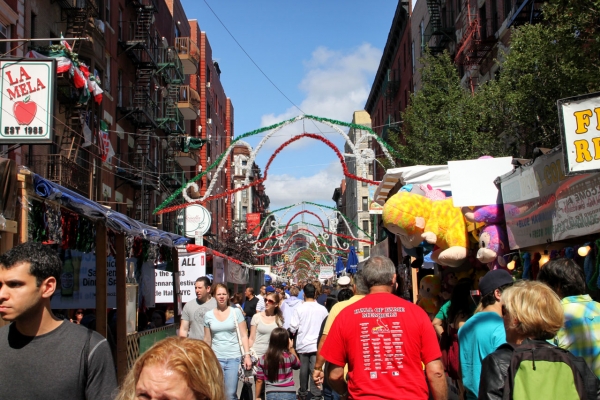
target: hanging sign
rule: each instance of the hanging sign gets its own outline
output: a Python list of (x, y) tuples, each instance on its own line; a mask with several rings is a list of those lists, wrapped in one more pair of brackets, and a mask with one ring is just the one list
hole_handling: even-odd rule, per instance
[(247, 213), (246, 216), (247, 229), (247, 233), (251, 235), (256, 236), (259, 234), (260, 228), (259, 224), (260, 226), (261, 213)]
[(510, 249), (523, 248), (600, 232), (600, 174), (583, 174), (568, 177), (563, 171), (563, 157), (560, 150), (537, 158), (532, 166), (520, 168), (500, 178)]
[(569, 176), (577, 174), (593, 172), (600, 172), (600, 92), (558, 100), (559, 119), (565, 164), (565, 174)]
[(0, 72), (1, 76), (0, 83), (0, 143), (52, 143), (54, 100), (54, 91), (56, 71), (56, 61), (52, 59), (46, 60), (6, 60), (0, 60)]
[(185, 236), (189, 238), (194, 238), (197, 236), (201, 236), (208, 232), (212, 222), (211, 215), (209, 211), (205, 207), (198, 205), (193, 205), (188, 207), (185, 212)]
[(326, 279), (333, 278), (334, 276), (334, 267), (332, 266), (321, 266), (320, 269), (319, 275), (319, 279)]
[[(188, 302), (196, 298), (195, 289), (195, 282), (197, 278), (206, 275), (206, 253), (202, 252), (196, 253), (179, 253), (179, 283), (182, 303)], [(162, 270), (154, 270), (155, 276), (155, 303), (173, 303), (173, 276), (171, 272)]]

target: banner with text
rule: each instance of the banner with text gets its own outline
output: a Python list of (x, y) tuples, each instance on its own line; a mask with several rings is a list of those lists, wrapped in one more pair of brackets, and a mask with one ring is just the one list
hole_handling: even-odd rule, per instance
[(247, 233), (256, 236), (260, 233), (260, 227), (261, 213), (247, 213), (246, 216), (247, 229)]
[(334, 267), (332, 266), (321, 266), (320, 269), (319, 275), (319, 279), (326, 279), (333, 278), (334, 276)]
[(532, 166), (518, 169), (512, 173), (501, 177), (501, 187), (505, 213), (510, 249), (522, 248), (600, 232), (600, 174), (585, 174), (569, 177), (564, 174), (563, 165), (563, 156), (561, 152), (554, 152), (537, 158)]
[[(196, 299), (194, 286), (197, 278), (206, 275), (206, 253), (201, 252), (197, 253), (179, 253), (180, 287), (181, 298), (183, 303)], [(173, 281), (172, 272), (160, 270), (154, 270), (156, 287), (155, 292), (155, 303), (173, 303)]]

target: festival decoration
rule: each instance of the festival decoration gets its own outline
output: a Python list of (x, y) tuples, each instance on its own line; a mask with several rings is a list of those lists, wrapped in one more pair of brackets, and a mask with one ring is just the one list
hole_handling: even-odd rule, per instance
[[(376, 185), (379, 183), (365, 178), (368, 170), (368, 165), (375, 161), (375, 155), (372, 149), (360, 149), (359, 146), (363, 141), (374, 140), (378, 142), (386, 158), (394, 165), (394, 158), (399, 156), (395, 150), (369, 128), (355, 124), (307, 115), (302, 115), (273, 125), (246, 133), (234, 139), (227, 150), (218, 157), (213, 163), (170, 196), (154, 210), (155, 215), (177, 210), (193, 204), (200, 204), (238, 192), (263, 183), (267, 179), (268, 169), (273, 160), (285, 147), (298, 140), (305, 138), (311, 138), (321, 141), (334, 150), (340, 160), (345, 176), (349, 178)], [(264, 171), (264, 178), (250, 182), (251, 167), (264, 144), (278, 131), (291, 124), (305, 119), (312, 120), (326, 125), (332, 128), (344, 138), (351, 153), (342, 154), (335, 145), (321, 135), (309, 133), (305, 133), (295, 136), (281, 145), (270, 158)], [(216, 169), (214, 175), (218, 175), (225, 166), (230, 154), (236, 145), (245, 145), (251, 153), (247, 165), (235, 164), (245, 175), (244, 186), (212, 195), (217, 180), (211, 180), (209, 186), (201, 199), (192, 199), (187, 193), (187, 189), (199, 190), (196, 182), (210, 171)], [(339, 126), (367, 131), (354, 144)], [(362, 171), (362, 176), (353, 175), (349, 173), (344, 157), (354, 157), (358, 168)], [(260, 142), (254, 150), (244, 139), (264, 132), (269, 132)], [(181, 194), (188, 203), (166, 207)]]

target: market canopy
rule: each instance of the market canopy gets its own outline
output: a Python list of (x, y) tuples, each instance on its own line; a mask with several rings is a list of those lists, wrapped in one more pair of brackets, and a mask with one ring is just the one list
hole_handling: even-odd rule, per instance
[(94, 221), (100, 220), (104, 220), (107, 227), (115, 231), (142, 238), (157, 244), (172, 247), (188, 243), (189, 239), (172, 233), (166, 232), (142, 223), (127, 216), (107, 208), (74, 192), (42, 177), (34, 173), (29, 173), (33, 178), (33, 182), (35, 193), (42, 198), (53, 201)]
[(399, 181), (403, 186), (410, 184), (414, 185), (429, 184), (434, 188), (449, 192), (451, 191), (450, 175), (448, 165), (442, 165), (428, 166), (422, 165), (388, 169), (381, 182), (374, 193), (374, 201), (383, 206), (390, 192), (396, 185)]

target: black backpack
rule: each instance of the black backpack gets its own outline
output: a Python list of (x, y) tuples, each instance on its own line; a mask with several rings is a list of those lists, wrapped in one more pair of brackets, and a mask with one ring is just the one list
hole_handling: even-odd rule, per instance
[(600, 381), (590, 369), (583, 358), (575, 356), (566, 350), (554, 346), (544, 341), (532, 340), (527, 340), (514, 349), (508, 370), (503, 393), (503, 400), (554, 400), (569, 400), (573, 399), (590, 400), (599, 399), (598, 392), (600, 385)]

